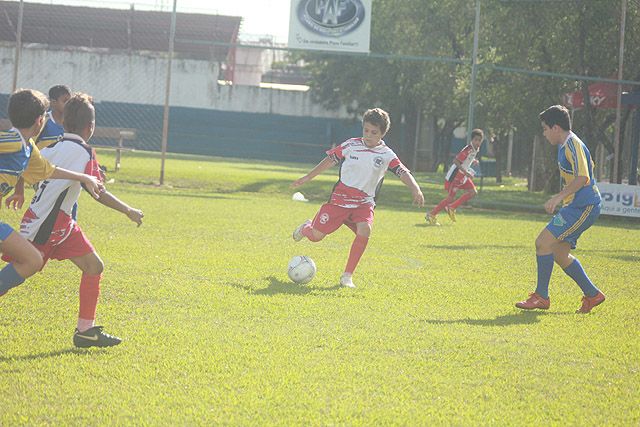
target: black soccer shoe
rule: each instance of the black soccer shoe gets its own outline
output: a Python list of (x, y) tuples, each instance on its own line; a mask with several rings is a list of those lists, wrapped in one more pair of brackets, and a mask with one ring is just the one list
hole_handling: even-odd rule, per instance
[(83, 332), (79, 332), (76, 328), (73, 338), (73, 342), (76, 347), (84, 348), (93, 347), (111, 347), (120, 344), (122, 340), (119, 338), (105, 333), (102, 326), (95, 326)]

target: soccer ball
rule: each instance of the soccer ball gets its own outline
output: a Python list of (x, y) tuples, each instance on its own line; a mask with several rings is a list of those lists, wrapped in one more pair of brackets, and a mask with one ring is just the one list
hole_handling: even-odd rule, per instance
[(294, 282), (298, 284), (305, 284), (311, 281), (315, 275), (316, 271), (316, 266), (313, 260), (307, 256), (295, 256), (289, 261), (288, 268), (288, 277)]

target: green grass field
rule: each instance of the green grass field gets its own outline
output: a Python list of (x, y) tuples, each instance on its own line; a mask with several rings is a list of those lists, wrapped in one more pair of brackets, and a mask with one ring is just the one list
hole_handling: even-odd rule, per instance
[[(551, 284), (552, 308), (547, 312), (521, 312), (512, 305), (535, 288), (534, 239), (549, 218), (544, 214), (462, 209), (454, 226), (442, 217), (443, 227), (426, 227), (423, 210), (410, 206), (410, 193), (391, 175), (385, 182), (371, 241), (354, 277), (357, 290), (337, 287), (353, 235), (344, 228), (319, 243), (292, 242), (291, 230), (314, 213), (330, 192), (336, 173), (335, 169), (302, 188), (310, 203), (293, 202), (288, 185), (311, 165), (234, 162), (182, 156), (168, 159), (166, 187), (156, 187), (160, 161), (141, 154), (127, 155), (109, 190), (145, 212), (145, 224), (138, 228), (125, 217), (82, 196), (79, 221), (106, 263), (97, 323), (126, 341), (111, 349), (74, 349), (71, 339), (77, 315), (79, 273), (70, 262), (50, 262), (44, 271), (0, 299), (0, 425), (543, 425), (638, 425), (640, 421), (640, 288), (640, 223), (604, 217), (583, 236), (575, 253), (609, 299), (588, 315), (573, 314), (580, 301), (580, 290), (556, 267)], [(487, 184), (478, 199), (538, 205), (545, 200), (544, 195), (527, 193), (517, 179), (509, 179), (503, 187)], [(319, 269), (312, 283), (301, 287), (287, 280), (287, 260), (301, 254), (312, 256)], [(430, 206), (442, 198), (440, 176), (418, 176)], [(15, 225), (19, 217), (2, 209), (2, 219)], [(107, 152), (102, 162), (112, 164)]]

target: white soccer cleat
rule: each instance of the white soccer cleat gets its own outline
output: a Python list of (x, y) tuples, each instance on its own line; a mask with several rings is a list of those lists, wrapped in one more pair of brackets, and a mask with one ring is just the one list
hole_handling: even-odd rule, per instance
[(345, 287), (352, 288), (356, 288), (356, 287), (352, 280), (352, 275), (344, 272), (340, 278), (340, 285)]
[(298, 242), (302, 240), (304, 236), (302, 233), (302, 229), (303, 230), (305, 226), (309, 225), (313, 222), (309, 219), (308, 219), (294, 230), (292, 234), (292, 237), (294, 241)]

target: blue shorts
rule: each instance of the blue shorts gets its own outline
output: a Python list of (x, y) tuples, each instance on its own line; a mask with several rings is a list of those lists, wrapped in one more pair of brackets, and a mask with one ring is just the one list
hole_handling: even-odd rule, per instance
[(568, 206), (561, 208), (559, 212), (553, 217), (546, 227), (551, 233), (555, 237), (559, 240), (570, 243), (572, 250), (576, 248), (577, 241), (581, 234), (594, 224), (600, 213), (601, 206), (599, 205), (591, 205), (581, 208), (577, 208)]
[(14, 231), (12, 227), (7, 224), (3, 222), (0, 222), (0, 242), (5, 241), (13, 231)]

